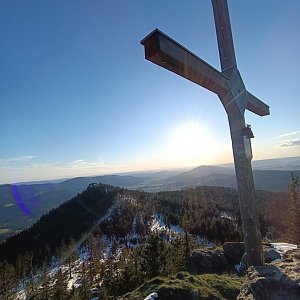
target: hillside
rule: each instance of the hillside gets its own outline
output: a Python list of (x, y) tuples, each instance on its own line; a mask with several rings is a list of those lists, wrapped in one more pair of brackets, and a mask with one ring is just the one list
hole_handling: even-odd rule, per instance
[[(147, 193), (123, 189), (101, 184), (91, 184), (87, 190), (61, 205), (57, 208), (44, 215), (28, 229), (10, 238), (4, 243), (0, 244), (0, 259), (8, 258), (13, 259), (28, 252), (40, 252), (39, 257), (47, 257), (55, 252), (62, 242), (66, 242), (72, 239), (77, 240), (83, 235), (91, 230), (107, 212), (118, 199), (119, 206), (117, 211), (111, 211), (109, 221), (105, 220), (99, 225), (102, 233), (108, 236), (114, 235), (120, 238), (125, 238), (127, 234), (136, 233), (144, 234), (150, 230), (151, 218), (158, 214), (162, 216), (167, 226), (171, 225), (177, 225), (188, 229), (190, 233), (196, 236), (204, 236), (210, 240), (217, 242), (224, 242), (228, 240), (241, 240), (240, 216), (238, 202), (237, 191), (231, 188), (213, 187), (201, 187), (178, 191), (170, 191), (155, 193)], [(259, 208), (263, 234), (271, 230), (274, 237), (276, 238), (283, 234), (285, 229), (284, 220), (285, 216), (282, 212), (288, 210), (288, 195), (282, 193), (262, 192), (257, 193), (257, 204)]]
[(52, 208), (57, 207), (77, 194), (78, 189), (74, 190), (67, 188), (57, 184), (48, 183), (46, 184), (37, 184), (15, 185), (0, 185), (0, 230), (6, 230), (6, 234), (0, 235), (0, 241), (4, 239), (8, 236), (16, 233), (23, 229), (28, 227), (42, 215), (46, 213)]
[[(201, 166), (191, 170), (185, 171), (176, 170), (168, 171), (147, 172), (118, 175), (107, 175), (91, 177), (79, 177), (58, 182), (52, 182), (36, 184), (22, 184), (0, 185), (0, 241), (5, 239), (28, 227), (34, 223), (39, 217), (85, 190), (90, 183), (100, 183), (123, 187), (128, 189), (152, 192), (156, 192), (170, 190), (177, 190), (200, 186), (211, 186), (236, 187), (236, 180), (234, 170), (228, 166), (227, 167), (209, 166)], [(290, 184), (291, 176), (289, 170), (273, 170), (257, 169), (253, 171), (256, 189), (270, 191), (287, 191)], [(297, 166), (297, 158), (290, 159), (259, 161), (257, 163), (259, 167), (264, 168), (268, 166), (279, 168), (281, 162), (281, 168), (293, 166)], [(294, 170), (295, 176), (300, 176), (300, 171)]]
[[(203, 285), (207, 287), (206, 295), (220, 299), (231, 299), (229, 295), (238, 291), (237, 281), (213, 275), (201, 277), (181, 273), (179, 282), (175, 276), (178, 272), (187, 271), (189, 258), (193, 249), (199, 247), (220, 245), (228, 241), (242, 241), (242, 234), (238, 203), (237, 191), (231, 188), (219, 187), (200, 187), (177, 191), (167, 191), (156, 193), (148, 193), (100, 184), (91, 184), (85, 191), (43, 216), (31, 227), (0, 244), (0, 266), (10, 277), (10, 285), (6, 286), (8, 292), (13, 290), (14, 285), (21, 281), (25, 287), (21, 293), (40, 299), (45, 299), (46, 292), (53, 296), (64, 293), (63, 299), (86, 299), (95, 286), (103, 299), (131, 298), (129, 292), (139, 300), (150, 286), (155, 287), (162, 296), (166, 289), (189, 295)], [(288, 238), (289, 234), (286, 221), (289, 216), (287, 194), (261, 191), (257, 195), (257, 203), (260, 216), (262, 236), (267, 235), (273, 239)], [(150, 281), (159, 275), (161, 279)], [(39, 288), (39, 285), (48, 287), (47, 289)], [(47, 271), (43, 271), (48, 264)]]
[(119, 186), (130, 187), (141, 183), (145, 179), (132, 176), (128, 176), (106, 175), (108, 176), (88, 177), (80, 177), (63, 181), (64, 182), (54, 183), (30, 184), (0, 185), (0, 241), (5, 239), (10, 236), (15, 234), (31, 225), (40, 217), (52, 209), (57, 207), (68, 200), (85, 190), (89, 184), (101, 182), (105, 184), (111, 184), (115, 186)]
[(0, 244), (0, 260), (7, 259), (11, 261), (15, 261), (17, 257), (30, 253), (34, 256), (36, 263), (49, 259), (61, 245), (62, 243), (66, 243), (73, 239), (77, 241), (85, 234), (88, 234), (93, 227), (113, 204), (119, 189), (108, 186), (96, 186), (90, 185), (85, 191), (44, 215), (30, 227), (14, 236), (7, 239), (4, 243)]

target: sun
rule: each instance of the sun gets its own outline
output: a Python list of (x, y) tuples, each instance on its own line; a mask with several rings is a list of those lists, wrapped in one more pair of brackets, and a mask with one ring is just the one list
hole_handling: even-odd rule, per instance
[(196, 165), (200, 163), (210, 162), (217, 146), (215, 142), (211, 132), (205, 124), (198, 121), (193, 120), (189, 120), (180, 123), (174, 126), (170, 131), (169, 138), (167, 143), (168, 153), (167, 153), (169, 161), (175, 162), (179, 165)]

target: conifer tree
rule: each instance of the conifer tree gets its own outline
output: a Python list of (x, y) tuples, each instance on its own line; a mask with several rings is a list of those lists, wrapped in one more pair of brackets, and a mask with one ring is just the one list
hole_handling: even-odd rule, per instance
[[(129, 285), (131, 290), (132, 290), (143, 283), (144, 281), (144, 275), (142, 270), (143, 268), (143, 264), (142, 253), (141, 248), (138, 248), (131, 253), (129, 258), (126, 260), (126, 264), (125, 269), (126, 267), (126, 272), (124, 273), (128, 272), (128, 287)], [(125, 279), (127, 275), (124, 274)]]
[(18, 281), (22, 281), (24, 277), (25, 273), (24, 262), (24, 258), (21, 254), (19, 257), (18, 255), (15, 265), (16, 278)]
[(154, 277), (160, 275), (161, 270), (165, 267), (165, 260), (164, 245), (160, 238), (158, 234), (154, 234), (149, 236), (148, 243), (145, 247), (142, 253), (142, 257), (143, 261), (142, 265), (142, 269), (147, 279), (148, 278), (149, 279)]
[(5, 260), (4, 261), (0, 261), (0, 299), (8, 300), (13, 299), (13, 289), (15, 285), (16, 282), (15, 271), (14, 267)]
[(69, 295), (68, 288), (68, 276), (67, 271), (62, 271), (62, 269), (59, 269), (55, 276), (55, 283), (53, 287), (53, 299), (62, 300), (68, 299)]
[[(24, 256), (24, 269), (25, 287), (25, 291), (26, 297), (31, 297), (35, 294), (36, 286), (34, 283), (35, 267), (33, 261), (33, 254), (31, 251), (30, 253), (26, 253)], [(26, 279), (25, 277), (26, 275)]]
[(92, 284), (93, 283), (89, 282), (88, 274), (88, 270), (86, 262), (83, 262), (81, 265), (80, 275), (81, 279), (81, 285), (79, 288), (79, 294), (82, 300), (83, 299), (88, 299), (89, 295), (89, 289)]
[(48, 273), (48, 270), (46, 269), (45, 268), (42, 272), (39, 282), (39, 290), (38, 288), (36, 299), (39, 300), (48, 300), (52, 299), (53, 294), (52, 296), (51, 282), (51, 278)]
[(108, 261), (106, 262), (105, 267), (105, 274), (103, 278), (104, 285), (106, 288), (107, 294), (111, 295), (112, 296), (116, 296), (118, 293), (119, 284), (119, 280), (118, 275), (119, 277), (118, 271), (119, 273), (118, 267), (117, 269), (118, 264), (114, 259), (113, 257), (110, 257)]
[(72, 268), (73, 268), (75, 263), (79, 256), (78, 255), (77, 251), (75, 250), (71, 251), (68, 255), (67, 260), (68, 267), (69, 279), (73, 278), (72, 277)]

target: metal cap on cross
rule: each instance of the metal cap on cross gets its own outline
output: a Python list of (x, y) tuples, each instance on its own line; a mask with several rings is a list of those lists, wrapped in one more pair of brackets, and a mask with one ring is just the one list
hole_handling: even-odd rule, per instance
[(156, 29), (144, 38), (141, 42), (145, 50), (145, 58), (150, 61), (191, 81), (217, 94), (222, 103), (227, 114), (230, 128), (236, 175), (238, 188), (240, 209), (241, 213), (248, 266), (258, 266), (264, 264), (261, 237), (255, 203), (255, 190), (251, 164), (252, 152), (250, 138), (254, 137), (250, 127), (246, 126), (245, 122), (244, 113), (246, 109), (260, 116), (270, 115), (269, 106), (247, 91), (237, 67), (228, 9), (227, 0), (212, 0), (215, 24), (220, 58), (221, 66), (221, 72), (216, 69), (168, 36), (159, 30)]

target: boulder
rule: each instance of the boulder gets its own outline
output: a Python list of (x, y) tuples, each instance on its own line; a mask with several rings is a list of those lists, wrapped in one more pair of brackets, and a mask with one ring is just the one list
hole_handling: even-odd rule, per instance
[(228, 266), (227, 261), (224, 255), (224, 253), (219, 250), (205, 249), (197, 249), (192, 252), (192, 253), (189, 258), (187, 268), (188, 266), (188, 271), (193, 274), (201, 274), (205, 273), (216, 272), (216, 273), (224, 271)]
[(282, 261), (273, 261), (270, 265), (255, 267), (250, 267), (247, 271), (247, 276), (245, 282), (237, 299), (242, 300), (248, 300), (252, 299), (259, 300), (299, 300), (300, 298), (300, 249), (290, 251)]
[(280, 252), (279, 254), (275, 249), (269, 249), (265, 251), (264, 250), (264, 255), (265, 263), (272, 263), (270, 262), (274, 261), (278, 259), (282, 259), (281, 258)]
[(241, 260), (245, 252), (245, 243), (243, 242), (227, 242), (223, 244), (223, 246), (224, 254), (235, 263), (239, 263)]

